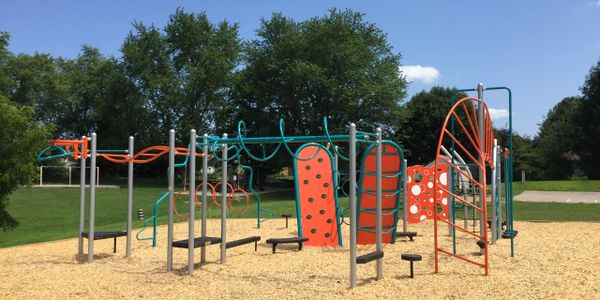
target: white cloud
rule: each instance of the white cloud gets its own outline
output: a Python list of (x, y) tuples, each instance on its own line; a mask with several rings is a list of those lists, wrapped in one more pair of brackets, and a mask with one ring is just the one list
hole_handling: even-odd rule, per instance
[(405, 77), (407, 81), (411, 82), (415, 81), (419, 81), (426, 84), (430, 84), (436, 81), (440, 74), (438, 70), (434, 67), (430, 67), (426, 66), (424, 67), (420, 65), (414, 65), (410, 66), (399, 66), (400, 70)]
[(505, 118), (509, 116), (509, 113), (507, 109), (503, 109), (489, 108), (489, 111), (491, 119), (494, 120)]
[(593, 7), (600, 7), (600, 0), (596, 0), (594, 1), (588, 2), (588, 6)]

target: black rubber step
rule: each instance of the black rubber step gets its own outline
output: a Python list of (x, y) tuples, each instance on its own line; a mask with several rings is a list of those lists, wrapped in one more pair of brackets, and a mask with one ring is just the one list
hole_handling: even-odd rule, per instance
[(512, 233), (512, 235), (510, 231), (504, 231), (502, 234), (502, 238), (506, 239), (510, 239), (512, 237), (516, 237), (518, 233), (518, 231), (517, 230), (513, 230)]
[(248, 237), (241, 239), (235, 240), (227, 242), (226, 243), (226, 247), (227, 249), (251, 243), (256, 243), (261, 240), (261, 237), (259, 236), (250, 236), (252, 237)]
[[(193, 244), (194, 242), (194, 248), (201, 247), (208, 245), (218, 244), (222, 242), (220, 237), (199, 237), (194, 239)], [(173, 242), (171, 246), (178, 248), (188, 248), (189, 242), (188, 238), (184, 240), (181, 240)]]
[(401, 258), (402, 260), (411, 261), (420, 261), (422, 260), (422, 256), (418, 254), (401, 254)]
[[(114, 238), (123, 236), (127, 236), (127, 232), (123, 231), (97, 231), (99, 232), (94, 232), (94, 240), (99, 240), (103, 239)], [(89, 238), (89, 233), (87, 232), (82, 232), (82, 237), (87, 238)]]
[(384, 257), (384, 252), (382, 251), (375, 251), (370, 253), (359, 256), (356, 259), (356, 263), (360, 264), (364, 264)]

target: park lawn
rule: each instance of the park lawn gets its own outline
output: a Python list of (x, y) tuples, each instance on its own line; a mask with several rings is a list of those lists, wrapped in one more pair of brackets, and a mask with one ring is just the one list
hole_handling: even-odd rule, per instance
[[(4, 247), (48, 241), (77, 237), (79, 225), (79, 188), (21, 188), (11, 195), (8, 207), (9, 213), (21, 223), (14, 231), (0, 231), (0, 247)], [(95, 231), (126, 230), (127, 188), (101, 188), (96, 190)], [(133, 208), (133, 228), (142, 228), (143, 221), (137, 219), (137, 208), (143, 208), (146, 218), (151, 216), (154, 201), (166, 192), (165, 187), (136, 187), (134, 191)], [(261, 206), (274, 212), (274, 216), (279, 218), (283, 214), (290, 213), (295, 215), (295, 204), (293, 191), (262, 195)], [(234, 218), (256, 218), (256, 201), (252, 196), (244, 214), (229, 212), (227, 217)], [(176, 198), (176, 206), (181, 214), (187, 215), (189, 204), (187, 195)], [(158, 225), (166, 225), (168, 201), (164, 200), (159, 207)], [(214, 204), (208, 211), (208, 216), (215, 218), (220, 217), (220, 208)], [(87, 217), (89, 203), (86, 199), (86, 232), (88, 221)], [(151, 230), (146, 230), (141, 237), (149, 237)], [(200, 209), (196, 208), (196, 217), (200, 217)], [(262, 217), (269, 217), (269, 213), (263, 213)], [(183, 220), (175, 217), (175, 222)], [(138, 232), (134, 229), (133, 234)]]
[[(4, 232), (0, 231), (0, 247), (4, 247), (76, 237), (78, 233), (79, 213), (79, 188), (21, 188), (11, 195), (7, 211), (21, 223), (16, 230)], [(567, 203), (539, 203), (514, 201), (514, 220), (529, 221), (600, 221), (600, 204)], [(127, 189), (122, 186), (118, 189), (97, 189), (96, 212), (96, 230), (125, 230), (126, 220)], [(140, 228), (144, 223), (136, 218), (137, 208), (143, 208), (146, 219), (152, 215), (152, 204), (167, 190), (161, 183), (149, 181), (137, 183), (134, 192), (134, 217), (133, 228)], [(524, 189), (578, 191), (600, 191), (600, 181), (543, 181), (537, 182), (515, 183), (515, 194)], [(293, 191), (288, 191), (262, 195), (262, 207), (273, 212), (273, 217), (280, 218), (282, 213), (295, 215), (295, 197)], [(256, 200), (252, 196), (248, 208), (243, 213), (228, 212), (229, 218), (256, 218)], [(186, 215), (188, 210), (187, 195), (177, 198), (176, 205), (180, 212)], [(167, 201), (163, 201), (159, 208), (158, 224), (166, 224)], [(214, 205), (207, 211), (210, 218), (219, 218), (220, 208)], [(348, 197), (340, 197), (341, 208), (348, 208)], [(272, 216), (265, 212), (263, 218)], [(150, 232), (146, 231), (143, 236), (147, 237)], [(201, 209), (196, 208), (196, 217)], [(86, 217), (88, 204), (86, 200)]]
[(524, 183), (518, 182), (513, 182), (513, 194), (517, 195), (526, 190), (531, 191), (567, 191), (590, 192), (600, 192), (600, 180), (564, 180), (562, 181), (528, 181)]

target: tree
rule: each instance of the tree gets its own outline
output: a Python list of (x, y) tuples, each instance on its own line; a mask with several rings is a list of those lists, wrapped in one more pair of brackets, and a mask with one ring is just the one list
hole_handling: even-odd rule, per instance
[(19, 224), (6, 210), (10, 194), (20, 185), (30, 184), (37, 174), (36, 169), (35, 158), (37, 153), (43, 146), (47, 144), (48, 132), (39, 122), (33, 120), (33, 109), (24, 106), (20, 107), (12, 103), (4, 96), (0, 95), (0, 157), (3, 157), (0, 161), (0, 228), (6, 231), (15, 227)]
[(549, 111), (541, 125), (539, 133), (535, 141), (545, 162), (544, 172), (547, 179), (567, 179), (576, 173), (577, 162), (578, 158), (577, 152), (577, 140), (579, 137), (579, 131), (576, 125), (577, 114), (579, 114), (581, 99), (577, 97), (567, 97), (557, 104)]
[(154, 121), (151, 128), (161, 136), (165, 136), (169, 128), (177, 127), (180, 140), (187, 140), (187, 131), (193, 127), (200, 133), (217, 131), (225, 117), (229, 118), (229, 101), (235, 73), (235, 69), (238, 65), (240, 53), (240, 43), (238, 37), (238, 26), (224, 21), (216, 25), (211, 23), (205, 13), (195, 14), (178, 9), (171, 17), (163, 32), (159, 28), (138, 23), (134, 23), (134, 31), (130, 32), (122, 47), (124, 72), (148, 110), (147, 118)]
[(354, 122), (361, 130), (373, 130), (380, 125), (392, 133), (394, 123), (399, 115), (401, 101), (405, 95), (406, 83), (399, 73), (400, 55), (393, 53), (384, 33), (376, 25), (364, 21), (362, 14), (349, 10), (341, 11), (332, 9), (328, 15), (299, 22), (276, 13), (268, 20), (262, 19), (260, 28), (257, 32), (258, 38), (245, 44), (245, 63), (240, 73), (237, 104), (239, 111), (238, 118), (245, 120), (253, 135), (279, 135), (277, 120), (284, 117), (286, 134), (323, 134), (323, 116), (329, 117), (329, 129), (334, 132), (346, 131), (349, 123)]
[(578, 144), (581, 157), (581, 167), (585, 175), (591, 179), (600, 179), (600, 88), (600, 59), (597, 64), (591, 68), (584, 84), (581, 88), (582, 95), (580, 112), (577, 118), (580, 130), (580, 134), (578, 134), (581, 138)]
[(454, 88), (446, 88), (437, 86), (432, 88), (429, 92), (423, 91), (416, 94), (404, 106), (406, 116), (399, 121), (396, 137), (400, 142), (411, 165), (416, 164), (427, 164), (435, 159), (437, 144), (444, 120), (452, 105), (451, 100), (455, 101), (466, 96), (463, 94), (458, 94)]

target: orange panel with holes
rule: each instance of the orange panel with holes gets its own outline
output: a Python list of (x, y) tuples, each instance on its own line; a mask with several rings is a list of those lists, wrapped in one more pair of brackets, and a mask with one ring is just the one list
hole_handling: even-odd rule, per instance
[[(408, 167), (408, 206), (408, 223), (419, 223), (427, 219), (433, 219), (434, 200), (433, 196), (434, 180), (434, 166), (426, 167), (419, 165)], [(442, 210), (439, 216), (444, 219), (448, 219), (448, 193), (439, 189), (437, 198), (442, 206)], [(435, 179), (440, 186), (446, 189), (448, 188), (447, 176), (448, 166), (439, 164), (439, 178)]]
[(295, 159), (295, 174), (297, 193), (297, 197), (299, 220), (298, 226), (302, 236), (310, 238), (304, 245), (315, 246), (337, 246), (341, 241), (338, 235), (337, 213), (336, 200), (333, 183), (333, 168), (331, 156), (328, 150), (319, 145), (308, 145), (300, 149), (296, 154), (299, 159)]

